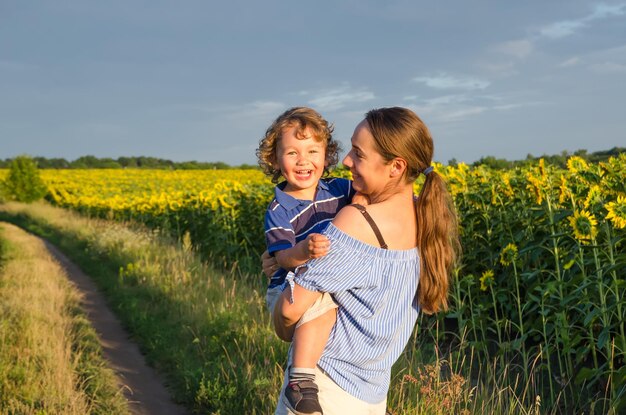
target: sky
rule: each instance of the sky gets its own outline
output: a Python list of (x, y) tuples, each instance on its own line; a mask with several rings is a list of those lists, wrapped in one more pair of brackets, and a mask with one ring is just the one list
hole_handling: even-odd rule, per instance
[(514, 159), (586, 149), (591, 152), (626, 145), (626, 1), (537, 0), (521, 1), (381, 1), (367, 0), (265, 1), (55, 0), (0, 0), (0, 159), (24, 155), (74, 159), (88, 154), (98, 157), (148, 156), (180, 161), (225, 162), (232, 165), (256, 163), (255, 151), (267, 128), (280, 113), (293, 106), (310, 106), (335, 125), (335, 136), (347, 150), (353, 130), (369, 109), (399, 105), (413, 109), (429, 127), (435, 143), (435, 160), (445, 163), (452, 159), (469, 163), (486, 156)]

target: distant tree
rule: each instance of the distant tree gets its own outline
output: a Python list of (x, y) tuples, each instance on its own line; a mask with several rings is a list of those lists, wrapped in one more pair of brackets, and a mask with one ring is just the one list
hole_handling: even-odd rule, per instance
[(98, 161), (98, 160), (95, 156), (91, 155), (85, 155), (87, 156), (82, 156), (71, 162), (70, 165), (73, 168), (80, 168), (85, 169), (92, 168), (96, 168)]
[(493, 169), (507, 169), (513, 167), (513, 163), (505, 159), (499, 159), (492, 156), (486, 156), (473, 163), (473, 166), (485, 165)]
[(41, 199), (47, 192), (47, 188), (41, 178), (35, 161), (30, 157), (25, 155), (14, 158), (10, 164), (8, 176), (3, 183), (3, 194), (10, 200), (28, 203)]
[(232, 167), (226, 163), (222, 162), (216, 162), (214, 163), (210, 163), (212, 164), (214, 169), (229, 169)]
[(261, 168), (258, 165), (254, 164), (249, 164), (245, 163), (238, 166), (237, 165), (237, 169), (246, 170), (257, 170)]
[(110, 158), (103, 158), (105, 159), (100, 159), (97, 165), (98, 168), (107, 169), (117, 169), (121, 168), (121, 166), (117, 161)]
[(55, 158), (47, 159), (42, 157), (38, 157), (34, 159), (37, 163), (39, 169), (66, 169), (70, 167), (70, 163), (66, 159), (62, 158)]
[(586, 149), (580, 149), (574, 152), (574, 156), (576, 156), (586, 159), (588, 158), (587, 152), (588, 153)]
[(119, 157), (117, 160), (121, 167), (126, 168), (136, 168), (137, 166), (137, 162), (135, 157)]

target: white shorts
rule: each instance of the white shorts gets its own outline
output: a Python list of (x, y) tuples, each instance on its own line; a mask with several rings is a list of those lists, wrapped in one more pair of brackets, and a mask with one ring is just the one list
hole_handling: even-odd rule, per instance
[[(385, 415), (386, 411), (386, 399), (379, 403), (373, 404), (366, 402), (355, 397), (346, 392), (339, 386), (317, 366), (315, 376), (315, 382), (319, 389), (318, 398), (323, 411), (324, 415)], [(286, 373), (275, 413), (275, 415), (293, 415), (294, 413), (284, 403), (284, 391), (288, 381), (288, 374)]]
[[(303, 324), (316, 318), (324, 314), (331, 309), (338, 308), (338, 306), (329, 293), (323, 292), (322, 294), (303, 315), (296, 325), (296, 328)], [(282, 287), (274, 287), (267, 290), (266, 297), (266, 304), (271, 315), (272, 314), (279, 296), (282, 294)]]

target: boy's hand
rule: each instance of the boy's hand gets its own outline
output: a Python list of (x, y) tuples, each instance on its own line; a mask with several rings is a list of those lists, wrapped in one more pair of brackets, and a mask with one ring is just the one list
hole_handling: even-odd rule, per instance
[(359, 192), (357, 192), (352, 198), (351, 204), (359, 204), (365, 206), (369, 205), (370, 203), (369, 198), (363, 194)]
[(325, 256), (329, 252), (330, 242), (327, 237), (321, 234), (314, 233), (307, 236), (306, 241), (304, 245), (305, 252), (309, 259), (318, 258)]
[(261, 255), (262, 265), (262, 269), (266, 276), (271, 277), (275, 274), (279, 267), (279, 266), (275, 257), (270, 255), (267, 250)]

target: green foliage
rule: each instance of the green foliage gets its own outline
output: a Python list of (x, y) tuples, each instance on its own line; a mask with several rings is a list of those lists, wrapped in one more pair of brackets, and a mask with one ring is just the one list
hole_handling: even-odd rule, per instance
[[(474, 168), (483, 165), (495, 169), (510, 169), (532, 165), (536, 163), (541, 159), (547, 164), (563, 168), (567, 167), (567, 160), (573, 156), (579, 157), (588, 162), (594, 163), (605, 162), (610, 158), (619, 156), (619, 154), (626, 152), (626, 148), (622, 147), (613, 147), (612, 149), (588, 153), (587, 150), (581, 149), (573, 152), (563, 151), (559, 154), (553, 155), (543, 155), (538, 157), (528, 154), (524, 160), (508, 160), (491, 156), (485, 156), (471, 164)], [(452, 166), (455, 166), (457, 162), (454, 158), (447, 163)]]
[[(128, 168), (137, 169), (154, 169), (177, 170), (222, 170), (231, 169), (254, 170), (259, 169), (258, 165), (245, 163), (238, 166), (232, 166), (226, 163), (220, 161), (216, 162), (209, 162), (189, 161), (175, 162), (171, 160), (152, 157), (139, 156), (111, 158), (101, 158), (91, 155), (86, 155), (71, 161), (61, 158), (56, 158), (34, 157), (34, 159), (40, 169), (124, 169)], [(8, 168), (13, 159), (9, 159), (0, 160), (0, 168)]]
[(11, 162), (9, 172), (7, 177), (3, 184), (3, 193), (7, 199), (28, 203), (41, 199), (47, 192), (47, 188), (40, 176), (35, 161), (28, 156), (18, 156)]

